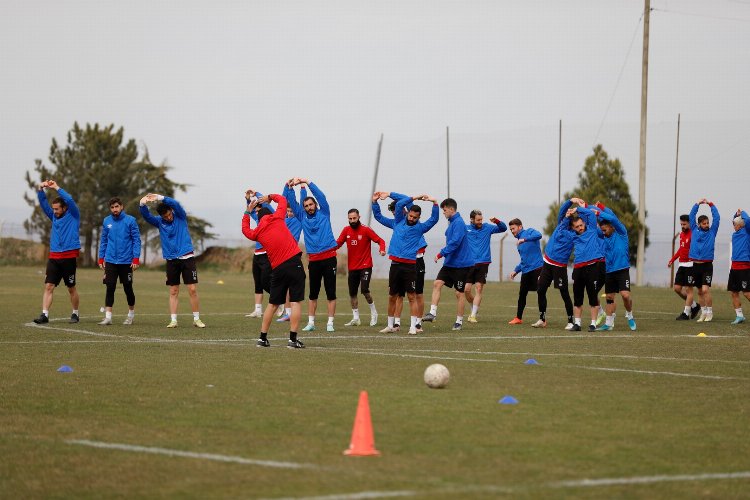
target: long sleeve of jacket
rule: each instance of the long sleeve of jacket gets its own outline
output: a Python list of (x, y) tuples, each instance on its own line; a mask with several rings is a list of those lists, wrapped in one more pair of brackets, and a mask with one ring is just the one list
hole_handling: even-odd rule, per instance
[(420, 223), (421, 228), (423, 234), (427, 232), (436, 225), (439, 220), (439, 216), (440, 212), (437, 204), (433, 203), (431, 215), (429, 219), (423, 223)]
[(714, 204), (710, 204), (710, 209), (712, 213), (712, 223), (710, 227), (710, 231), (716, 236), (718, 232), (719, 227), (720, 223), (720, 214), (718, 210)]
[(38, 190), (37, 195), (40, 206), (45, 215), (51, 220), (54, 218), (54, 213), (52, 209), (49, 204), (46, 194), (44, 190)]
[(132, 259), (134, 263), (140, 263), (141, 245), (140, 230), (136, 220), (134, 217), (130, 219), (130, 235), (133, 245), (133, 252)]
[(318, 202), (321, 212), (325, 214), (326, 216), (330, 216), (330, 207), (324, 194), (317, 186), (315, 183), (311, 182), (308, 185), (312, 194)]
[(102, 226), (100, 240), (99, 251), (98, 256), (100, 264), (105, 257), (108, 243), (108, 237), (109, 229), (106, 223), (107, 219), (105, 218)]
[(142, 216), (148, 223), (155, 227), (159, 228), (159, 218), (152, 215), (147, 205), (140, 205), (139, 209)]
[(386, 248), (385, 241), (371, 228), (367, 226), (366, 231), (371, 240), (379, 245), (379, 251), (384, 253)]
[(80, 212), (78, 207), (71, 195), (66, 191), (62, 187), (57, 190), (59, 196), (64, 200), (67, 206), (67, 212), (71, 214), (75, 219), (80, 219)]
[(178, 201), (170, 197), (164, 196), (163, 202), (168, 206), (173, 209), (174, 216), (181, 219), (186, 220), (187, 216), (186, 212)]
[(372, 209), (374, 218), (381, 224), (387, 227), (392, 229), (394, 226), (394, 219), (386, 217), (382, 214), (381, 209), (379, 203), (376, 201), (372, 203)]

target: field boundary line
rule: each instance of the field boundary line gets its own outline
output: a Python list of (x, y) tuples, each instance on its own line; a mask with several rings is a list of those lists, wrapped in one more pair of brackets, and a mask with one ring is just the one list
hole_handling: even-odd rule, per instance
[(313, 469), (321, 468), (312, 464), (252, 459), (236, 456), (207, 453), (185, 451), (156, 447), (150, 447), (117, 443), (111, 443), (87, 440), (66, 440), (66, 444), (85, 446), (102, 449), (106, 449), (162, 455), (173, 457), (190, 458), (241, 464), (244, 465), (256, 465), (266, 467), (293, 469), (300, 469), (304, 468)]

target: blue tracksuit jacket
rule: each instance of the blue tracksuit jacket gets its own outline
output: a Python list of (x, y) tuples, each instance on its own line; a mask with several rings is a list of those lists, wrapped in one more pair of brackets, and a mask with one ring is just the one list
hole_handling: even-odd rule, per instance
[(574, 238), (569, 229), (569, 221), (565, 218), (565, 214), (568, 208), (572, 206), (571, 200), (566, 200), (561, 206), (558, 215), (558, 224), (550, 237), (544, 250), (544, 254), (545, 260), (552, 264), (566, 267), (574, 246)]
[(629, 243), (627, 230), (611, 210), (605, 210), (599, 213), (599, 220), (610, 222), (616, 231), (609, 237), (604, 237), (605, 245), (605, 251), (606, 273), (609, 273), (630, 268), (629, 253)]
[(491, 235), (507, 231), (507, 225), (501, 221), (497, 224), (489, 224), (485, 223), (479, 228), (472, 224), (466, 224), (467, 236), (475, 264), (492, 263), (491, 252)]
[[(300, 204), (295, 203), (292, 207), (296, 216), (300, 222), (304, 233), (306, 250), (308, 254), (318, 254), (338, 247), (337, 242), (333, 234), (330, 219), (330, 208), (324, 194), (313, 182), (308, 184), (311, 192), (318, 202), (319, 207), (314, 214), (310, 215), (304, 210)], [(292, 194), (293, 199), (293, 190), (290, 190)]]
[(418, 222), (412, 226), (408, 225), (406, 217), (403, 213), (404, 207), (413, 200), (410, 198), (402, 198), (397, 202), (393, 219), (389, 218), (383, 217), (378, 202), (376, 201), (372, 203), (373, 214), (376, 220), (385, 226), (393, 229), (393, 234), (389, 243), (388, 253), (391, 258), (395, 257), (401, 259), (415, 261), (418, 250), (424, 247), (422, 243), (424, 233), (430, 230), (439, 221), (439, 209), (437, 205), (433, 204), (432, 212), (430, 218), (424, 222)]
[(523, 239), (525, 242), (517, 246), (517, 249), (521, 259), (519, 263), (514, 270), (517, 273), (526, 273), (537, 269), (543, 265), (542, 255), (540, 245), (540, 241), (542, 237), (541, 233), (532, 228), (525, 228), (516, 235), (517, 240)]
[(745, 222), (745, 226), (739, 230), (732, 233), (732, 256), (731, 260), (734, 262), (750, 262), (750, 217), (745, 211), (741, 211), (741, 216)]
[(71, 195), (61, 188), (57, 190), (59, 197), (63, 199), (67, 205), (67, 209), (64, 215), (57, 219), (48, 201), (44, 190), (37, 191), (38, 200), (43, 211), (52, 222), (52, 228), (50, 238), (50, 252), (62, 252), (79, 249), (81, 248), (80, 239), (80, 212)]
[(130, 264), (134, 261), (140, 258), (141, 246), (140, 233), (136, 218), (121, 211), (120, 216), (109, 215), (104, 219), (101, 234), (99, 250), (99, 257), (100, 261), (107, 262), (114, 264)]
[(147, 206), (141, 204), (140, 209), (141, 214), (148, 223), (159, 229), (162, 249), (162, 255), (165, 260), (173, 260), (193, 252), (194, 251), (191, 238), (189, 233), (186, 213), (182, 206), (175, 199), (168, 197), (164, 197), (163, 202), (173, 210), (173, 222), (168, 222), (159, 216), (153, 216), (150, 212)]
[(456, 212), (449, 220), (449, 225), (445, 232), (446, 240), (446, 245), (438, 252), (445, 258), (444, 263), (444, 267), (458, 268), (471, 267), (475, 264), (473, 253), (467, 237), (467, 232), (466, 225), (459, 212)]
[(710, 206), (713, 220), (708, 230), (704, 231), (699, 228), (697, 221), (697, 213), (700, 205), (695, 204), (691, 210), (689, 215), (692, 234), (689, 256), (690, 259), (696, 261), (704, 261), (708, 262), (713, 261), (714, 257), (715, 238), (720, 224), (720, 215), (718, 210), (712, 203)]
[(573, 233), (574, 243), (574, 265), (586, 263), (604, 258), (604, 248), (600, 241), (603, 235), (597, 223), (597, 218), (594, 212), (590, 209), (582, 207), (578, 207), (577, 212), (586, 224), (586, 230), (580, 236), (571, 229), (569, 230)]

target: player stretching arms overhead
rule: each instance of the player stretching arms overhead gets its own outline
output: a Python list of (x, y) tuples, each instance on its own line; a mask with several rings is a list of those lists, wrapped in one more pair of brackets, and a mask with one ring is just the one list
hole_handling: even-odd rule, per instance
[[(471, 323), (477, 323), (477, 315), (482, 299), (482, 293), (486, 280), (491, 259), (491, 235), (501, 233), (507, 230), (506, 224), (494, 217), (490, 219), (493, 224), (484, 224), (481, 210), (472, 210), (470, 214), (470, 222), (467, 226), (467, 235), (475, 263), (470, 270), (466, 279), (465, 296), (472, 309), (467, 321)], [(476, 288), (476, 294), (472, 294), (472, 287)]]
[[(704, 198), (694, 205), (690, 213), (690, 221), (692, 233), (689, 256), (693, 263), (693, 274), (696, 286), (700, 288), (700, 293), (703, 299), (703, 307), (697, 322), (709, 322), (713, 319), (712, 300), (710, 289), (712, 281), (715, 240), (720, 222), (720, 213), (713, 203)], [(707, 204), (710, 208), (713, 220), (709, 225), (709, 217), (705, 215), (697, 216), (700, 204)]]
[(745, 318), (742, 310), (740, 292), (750, 301), (750, 217), (745, 211), (738, 209), (734, 216), (733, 223), (734, 231), (732, 235), (732, 260), (727, 289), (731, 294), (733, 305), (735, 309), (736, 317), (732, 324), (739, 324), (744, 322)]

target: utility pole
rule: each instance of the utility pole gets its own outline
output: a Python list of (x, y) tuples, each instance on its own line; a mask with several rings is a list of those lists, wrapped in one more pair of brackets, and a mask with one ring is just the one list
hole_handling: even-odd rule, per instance
[(645, 0), (644, 11), (643, 50), (642, 61), (641, 104), (640, 139), (639, 172), (639, 192), (638, 217), (640, 228), (638, 239), (636, 267), (637, 265), (636, 285), (640, 286), (643, 282), (643, 276), (645, 256), (645, 235), (646, 227), (645, 214), (646, 160), (647, 116), (648, 74), (649, 37), (650, 15), (650, 0)]
[(558, 206), (562, 205), (561, 204), (561, 149), (562, 127), (562, 121), (560, 118), (559, 123), (559, 130), (558, 153)]
[[(376, 158), (373, 180), (372, 189), (370, 195), (371, 195), (375, 192), (378, 174), (381, 153), (383, 140), (383, 133), (381, 133), (377, 151)], [(368, 215), (368, 221), (366, 225), (371, 226), (372, 214), (372, 204), (368, 203), (369, 208)]]
[[(678, 112), (677, 129), (676, 151), (675, 168), (674, 190), (673, 213), (673, 221), (672, 256), (675, 252), (675, 245), (677, 236), (676, 227), (676, 216), (677, 194), (678, 168), (679, 150), (680, 128), (680, 115)], [(671, 266), (670, 279), (670, 287), (674, 286), (674, 265)]]
[(449, 131), (449, 127), (446, 127), (446, 146), (447, 168), (447, 197), (450, 198), (450, 150)]

